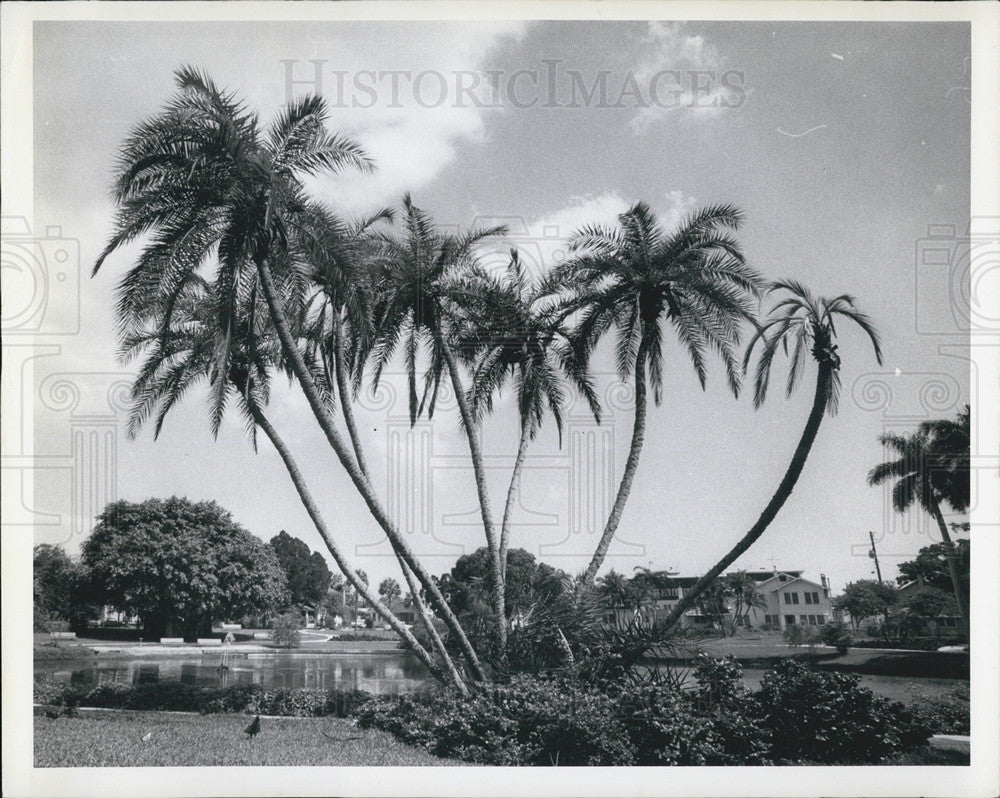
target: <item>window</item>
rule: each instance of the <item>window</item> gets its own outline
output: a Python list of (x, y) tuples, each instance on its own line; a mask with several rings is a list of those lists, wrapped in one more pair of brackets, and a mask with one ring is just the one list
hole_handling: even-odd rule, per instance
[(806, 604), (812, 604), (812, 595), (809, 591), (804, 594)]
[(791, 604), (791, 595), (790, 593), (786, 593), (785, 592), (784, 597), (785, 604)]
[(825, 625), (825, 616), (823, 615), (818, 615), (817, 618), (818, 625)]
[(795, 625), (795, 615), (785, 615), (785, 620), (786, 626), (790, 626)]
[(797, 605), (799, 604), (799, 595), (796, 591), (796, 593), (792, 593), (790, 594), (792, 599), (792, 604)]
[(808, 618), (809, 625), (813, 625), (813, 626), (817, 625), (816, 615), (810, 614)]
[(784, 574), (780, 574), (779, 577), (779, 582), (783, 582), (787, 581), (787, 576)]
[(806, 615), (800, 615), (800, 622), (804, 625), (808, 623), (808, 620)]
[(820, 604), (819, 599), (819, 593), (815, 591), (811, 593), (812, 597), (812, 603), (816, 605)]

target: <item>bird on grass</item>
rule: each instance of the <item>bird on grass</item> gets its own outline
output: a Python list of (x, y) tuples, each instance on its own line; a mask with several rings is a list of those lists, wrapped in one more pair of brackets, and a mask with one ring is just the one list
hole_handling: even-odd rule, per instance
[(261, 720), (259, 715), (256, 715), (253, 721), (246, 727), (245, 732), (251, 739), (261, 731)]

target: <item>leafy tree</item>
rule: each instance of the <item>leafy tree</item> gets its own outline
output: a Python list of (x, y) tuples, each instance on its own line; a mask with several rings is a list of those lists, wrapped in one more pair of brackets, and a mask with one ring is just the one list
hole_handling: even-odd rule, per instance
[(762, 349), (755, 375), (754, 403), (757, 408), (765, 401), (773, 359), (779, 348), (791, 353), (791, 364), (786, 385), (786, 395), (790, 396), (803, 374), (808, 350), (818, 367), (813, 404), (804, 429), (782, 481), (756, 522), (734, 547), (685, 594), (666, 620), (667, 625), (677, 624), (683, 613), (697, 600), (698, 595), (753, 544), (757, 541), (772, 522), (791, 494), (801, 474), (820, 427), (824, 414), (835, 415), (839, 403), (841, 358), (837, 353), (835, 321), (840, 317), (858, 325), (871, 341), (878, 364), (883, 363), (879, 336), (868, 317), (856, 309), (854, 298), (846, 294), (830, 299), (815, 296), (798, 281), (786, 280), (772, 283), (767, 293), (783, 292), (787, 294), (770, 310), (770, 317), (758, 330), (749, 343), (744, 358), (744, 371), (748, 367), (755, 345), (761, 341)]
[(906, 435), (887, 433), (880, 436), (880, 443), (900, 457), (877, 465), (869, 472), (868, 483), (873, 486), (895, 480), (892, 491), (892, 503), (897, 512), (904, 512), (916, 504), (938, 523), (953, 589), (962, 619), (967, 617), (967, 598), (961, 578), (958, 552), (952, 540), (941, 510), (941, 503), (945, 502), (957, 511), (966, 510), (968, 501), (968, 413), (965, 413), (965, 430), (960, 422), (928, 422), (921, 425), (916, 432)]
[(126, 613), (140, 616), (147, 637), (161, 636), (178, 631), (188, 638), (210, 633), (213, 620), (269, 611), (281, 604), (286, 580), (272, 549), (234, 522), (229, 513), (213, 502), (195, 502), (174, 496), (169, 499), (149, 499), (140, 503), (120, 501), (107, 505), (82, 549), (82, 562), (99, 601)]
[(927, 623), (933, 621), (942, 616), (954, 615), (957, 611), (957, 607), (953, 597), (946, 591), (933, 586), (926, 586), (905, 596), (900, 603), (900, 608), (905, 614), (908, 619), (912, 619), (914, 629), (923, 629)]
[[(533, 555), (524, 549), (516, 548), (509, 550), (507, 554), (505, 589), (505, 609), (508, 621), (527, 610), (533, 599), (535, 590), (549, 585), (566, 575), (544, 563), (538, 563)], [(489, 595), (489, 573), (492, 559), (484, 546), (473, 552), (458, 558), (444, 582), (446, 593), (456, 612), (465, 613), (473, 611), (477, 603)]]
[(283, 530), (269, 541), (286, 576), (289, 595), (289, 604), (294, 607), (304, 605), (317, 606), (326, 595), (330, 583), (331, 573), (322, 555), (317, 552), (311, 552), (307, 544)]
[(390, 577), (383, 580), (379, 585), (379, 594), (387, 604), (391, 605), (392, 601), (402, 595), (402, 590), (398, 581)]
[(33, 596), (34, 626), (36, 631), (47, 631), (52, 620), (68, 620), (74, 609), (73, 595), (76, 590), (78, 574), (74, 563), (60, 546), (41, 544), (33, 548)]
[(592, 584), (618, 527), (636, 472), (645, 435), (648, 383), (658, 406), (662, 400), (664, 327), (672, 327), (691, 360), (703, 388), (707, 378), (706, 359), (710, 352), (718, 353), (725, 364), (731, 389), (737, 394), (740, 383), (734, 347), (738, 346), (740, 322), (751, 319), (751, 298), (759, 291), (760, 277), (746, 265), (740, 246), (727, 232), (738, 229), (742, 217), (738, 209), (729, 205), (710, 206), (696, 213), (674, 232), (665, 232), (646, 203), (638, 203), (619, 216), (617, 227), (591, 226), (576, 232), (569, 246), (575, 255), (556, 270), (557, 277), (575, 295), (581, 314), (575, 334), (578, 355), (583, 362), (609, 328), (617, 329), (616, 359), (622, 381), (634, 375), (635, 411), (632, 441), (613, 507), (585, 575), (585, 582)]
[(887, 613), (888, 609), (898, 602), (898, 595), (895, 587), (890, 583), (881, 583), (875, 580), (859, 580), (845, 585), (843, 594), (834, 598), (833, 603), (834, 608), (850, 613), (852, 624), (856, 628), (864, 619)]
[[(948, 563), (946, 549), (942, 543), (935, 543), (920, 549), (915, 559), (900, 563), (898, 567), (900, 574), (896, 581), (901, 585), (911, 582), (921, 582), (927, 586), (949, 591), (953, 589)], [(954, 541), (958, 565), (959, 577), (967, 596), (970, 583), (970, 570), (971, 566), (970, 555), (971, 548), (969, 539), (961, 538)]]

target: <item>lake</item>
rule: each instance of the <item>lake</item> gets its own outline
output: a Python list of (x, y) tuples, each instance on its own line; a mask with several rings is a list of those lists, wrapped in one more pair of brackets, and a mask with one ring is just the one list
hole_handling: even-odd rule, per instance
[(96, 660), (88, 663), (39, 661), (35, 663), (34, 673), (84, 687), (91, 687), (110, 682), (137, 684), (172, 681), (201, 686), (220, 687), (257, 684), (269, 688), (355, 689), (382, 694), (400, 694), (414, 691), (427, 683), (429, 674), (420, 662), (409, 653), (369, 655), (316, 654), (252, 654), (227, 657), (227, 668), (220, 668), (221, 658), (217, 656), (200, 658), (175, 657)]

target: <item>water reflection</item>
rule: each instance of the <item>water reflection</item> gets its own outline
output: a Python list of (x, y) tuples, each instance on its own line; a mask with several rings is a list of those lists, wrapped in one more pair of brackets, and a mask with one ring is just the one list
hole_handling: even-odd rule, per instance
[(251, 655), (245, 658), (229, 658), (225, 667), (219, 658), (176, 658), (101, 661), (83, 666), (74, 663), (40, 662), (35, 664), (35, 673), (48, 675), (84, 688), (112, 682), (134, 684), (176, 681), (190, 685), (218, 687), (255, 684), (273, 688), (358, 689), (374, 693), (393, 694), (415, 691), (428, 681), (428, 672), (411, 654), (373, 656), (311, 655)]

